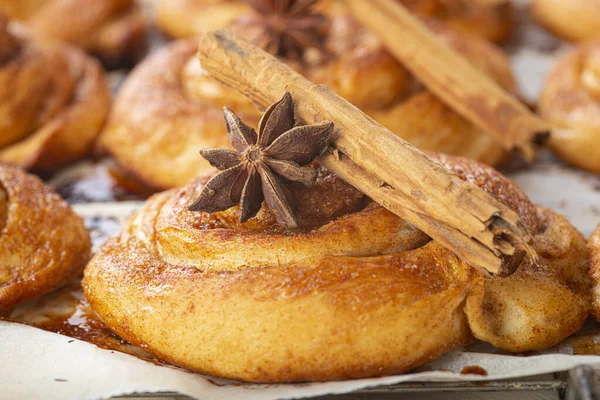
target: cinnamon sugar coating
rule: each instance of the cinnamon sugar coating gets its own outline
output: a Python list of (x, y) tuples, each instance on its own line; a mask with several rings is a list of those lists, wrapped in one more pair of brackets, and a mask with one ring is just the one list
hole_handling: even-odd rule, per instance
[(58, 195), (43, 185), (39, 179), (16, 168), (0, 165), (0, 310), (6, 309), (28, 300), (52, 291), (68, 283), (72, 277), (80, 273), (89, 258), (91, 245), (89, 236), (82, 221)]

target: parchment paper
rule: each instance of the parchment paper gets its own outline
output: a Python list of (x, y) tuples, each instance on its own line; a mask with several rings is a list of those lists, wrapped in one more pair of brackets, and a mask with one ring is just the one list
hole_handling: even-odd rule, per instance
[[(173, 391), (203, 400), (227, 399), (232, 400), (253, 400), (288, 399), (349, 392), (371, 386), (413, 381), (476, 381), (534, 375), (567, 369), (586, 363), (600, 363), (600, 356), (545, 355), (528, 357), (507, 356), (462, 352), (453, 352), (431, 364), (433, 369), (445, 369), (451, 371), (435, 371), (372, 379), (322, 383), (275, 385), (241, 384), (206, 378), (169, 367), (161, 367), (124, 354), (99, 349), (90, 344), (18, 324), (2, 322), (0, 326), (0, 352), (2, 359), (0, 366), (0, 397), (7, 400), (26, 399), (67, 400), (108, 398), (115, 395), (148, 392)], [(489, 372), (489, 376), (461, 375), (460, 371), (464, 366), (479, 365)]]

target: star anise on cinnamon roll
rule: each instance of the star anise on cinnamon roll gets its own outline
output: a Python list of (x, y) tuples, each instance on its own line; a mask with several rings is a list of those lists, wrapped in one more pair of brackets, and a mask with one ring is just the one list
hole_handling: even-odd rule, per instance
[(324, 44), (328, 29), (328, 20), (324, 15), (313, 12), (312, 7), (318, 0), (247, 0), (248, 4), (257, 12), (253, 15), (240, 18), (238, 22), (242, 25), (255, 31), (254, 40), (257, 45), (274, 55), (296, 60), (301, 60), (305, 51), (310, 48), (322, 49)]
[(318, 172), (310, 167), (304, 167), (325, 151), (333, 128), (333, 122), (305, 126), (295, 124), (292, 97), (288, 92), (283, 98), (269, 107), (259, 122), (258, 133), (252, 128), (245, 124), (228, 108), (224, 109), (225, 121), (231, 142), (235, 150), (223, 149), (203, 149), (199, 152), (213, 166), (222, 171), (211, 179), (203, 188), (198, 199), (189, 207), (190, 211), (216, 212), (225, 210), (239, 203), (240, 207), (239, 219), (242, 223), (255, 216), (261, 208), (264, 199), (279, 223), (291, 229), (298, 226), (293, 199), (285, 183), (286, 180), (309, 185), (315, 182)]

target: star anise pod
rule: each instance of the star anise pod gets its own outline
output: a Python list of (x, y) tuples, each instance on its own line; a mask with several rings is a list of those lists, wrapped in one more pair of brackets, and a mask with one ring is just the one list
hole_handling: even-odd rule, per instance
[(326, 16), (312, 12), (312, 7), (318, 0), (246, 0), (257, 13), (252, 16), (247, 16), (239, 19), (238, 23), (249, 29), (252, 33), (254, 43), (274, 55), (294, 60), (302, 60), (305, 51), (310, 48), (323, 49), (328, 30), (328, 20)]
[(228, 108), (224, 108), (225, 122), (234, 150), (222, 149), (201, 149), (200, 154), (213, 166), (222, 171), (208, 181), (201, 191), (198, 199), (189, 207), (190, 211), (216, 212), (225, 210), (240, 203), (239, 220), (243, 222), (256, 215), (261, 208), (264, 199), (279, 222), (289, 228), (294, 228), (298, 225), (293, 200), (285, 181), (293, 181), (309, 185), (315, 182), (317, 171), (309, 166), (303, 168), (326, 150), (333, 127), (333, 122), (311, 125), (295, 125), (292, 97), (287, 92), (282, 99), (270, 106), (260, 120), (257, 134), (255, 130), (245, 124)]

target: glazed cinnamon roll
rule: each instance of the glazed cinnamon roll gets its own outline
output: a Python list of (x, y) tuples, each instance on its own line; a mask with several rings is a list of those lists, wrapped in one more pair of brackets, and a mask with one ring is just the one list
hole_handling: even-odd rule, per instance
[(146, 47), (146, 23), (139, 8), (134, 0), (0, 0), (0, 11), (4, 12), (10, 17), (24, 22), (31, 30), (34, 35), (41, 39), (51, 38), (61, 40), (83, 48), (87, 51), (99, 57), (107, 67), (112, 68), (133, 66), (144, 54)]
[(563, 217), (547, 209), (535, 206), (513, 183), (489, 167), (464, 159), (441, 155), (436, 158), (462, 178), (475, 183), (519, 214), (524, 222), (539, 256), (536, 266), (524, 260), (513, 275), (505, 278), (482, 275), (436, 242), (322, 168), (314, 185), (289, 184), (288, 188), (298, 203), (298, 229), (291, 231), (277, 224), (275, 215), (264, 205), (256, 217), (240, 224), (238, 206), (213, 214), (187, 211), (211, 175), (197, 179), (183, 188), (156, 194), (89, 263), (84, 274), (84, 291), (91, 305), (106, 324), (120, 336), (167, 361), (205, 374), (256, 382), (318, 381), (377, 376), (411, 370), (476, 338), (513, 353), (550, 347), (578, 330), (589, 315), (591, 300), (585, 240)]
[(556, 129), (550, 141), (550, 145), (554, 152), (562, 159), (570, 163), (593, 172), (600, 173), (600, 149), (598, 145), (600, 138), (600, 39), (580, 44), (561, 57), (554, 69), (548, 77), (539, 102), (539, 109), (542, 116), (555, 125)]
[(11, 32), (6, 19), (0, 14), (0, 162), (17, 165), (37, 172), (51, 172), (88, 154), (107, 117), (110, 100), (109, 89), (100, 65), (79, 50), (62, 44), (42, 44)]
[[(467, 32), (497, 42), (506, 39), (512, 31), (514, 23), (513, 7), (510, 0), (399, 0), (403, 4), (420, 17), (434, 18), (444, 22), (452, 28), (460, 32)], [(169, 35), (176, 38), (183, 38), (196, 35), (210, 30), (220, 28), (229, 24), (240, 16), (249, 12), (250, 8), (245, 1), (237, 0), (157, 0), (157, 21), (159, 28)], [(347, 10), (339, 1), (331, 0), (322, 0), (318, 6), (323, 10), (331, 14), (346, 14)]]
[(531, 10), (533, 15), (537, 21), (558, 36), (567, 40), (578, 41), (592, 38), (596, 36), (600, 35), (600, 0), (533, 0), (531, 3)]
[[(125, 82), (117, 98), (107, 125), (100, 138), (100, 144), (128, 173), (154, 189), (166, 189), (183, 185), (196, 176), (210, 170), (210, 165), (198, 156), (197, 149), (229, 146), (222, 118), (222, 106), (229, 106), (244, 120), (257, 122), (259, 115), (253, 104), (240, 94), (212, 80), (200, 66), (195, 56), (197, 45), (195, 38), (179, 41), (153, 54), (135, 69)], [(422, 87), (383, 47), (380, 42), (351, 19), (343, 16), (329, 17), (324, 43), (326, 54), (308, 49), (301, 60), (284, 59), (312, 81), (325, 84), (370, 115), (383, 125), (419, 148), (456, 154), (480, 160), (494, 166), (504, 159), (506, 153), (496, 141), (455, 113)], [(469, 36), (462, 36), (436, 23), (430, 24), (443, 40), (463, 54), (510, 91), (516, 91), (508, 61), (500, 51), (485, 41)], [(261, 35), (254, 28), (261, 27), (250, 13), (247, 18), (239, 19), (234, 29), (251, 39)], [(267, 48), (270, 43), (260, 43)]]
[(48, 188), (36, 177), (27, 174), (18, 168), (0, 165), (0, 310), (4, 310), (25, 301), (49, 292), (68, 283), (72, 277), (81, 272), (89, 258), (91, 246), (89, 236), (82, 221), (59, 196)]

